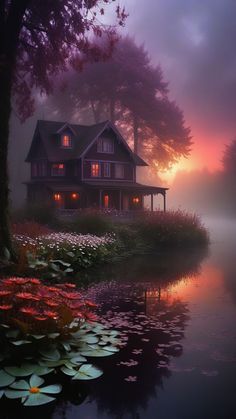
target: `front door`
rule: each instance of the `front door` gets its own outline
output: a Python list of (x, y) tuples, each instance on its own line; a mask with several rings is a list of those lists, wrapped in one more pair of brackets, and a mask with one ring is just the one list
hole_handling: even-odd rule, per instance
[(107, 194), (105, 194), (103, 198), (103, 206), (106, 210), (107, 209), (109, 208), (110, 200), (109, 195)]

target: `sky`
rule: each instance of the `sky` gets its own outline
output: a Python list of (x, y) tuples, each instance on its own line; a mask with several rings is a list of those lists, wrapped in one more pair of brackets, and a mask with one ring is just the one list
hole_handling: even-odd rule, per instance
[(187, 125), (191, 127), (192, 135), (194, 144), (190, 158), (182, 161), (174, 168), (172, 175), (178, 169), (197, 169), (208, 168), (211, 172), (221, 167), (222, 152), (226, 144), (236, 137), (236, 22), (236, 0), (128, 0), (123, 2), (129, 15), (126, 23), (125, 32), (134, 37), (138, 44), (144, 44), (149, 53), (153, 63), (162, 65), (165, 80), (169, 81), (170, 97), (174, 99), (183, 111)]

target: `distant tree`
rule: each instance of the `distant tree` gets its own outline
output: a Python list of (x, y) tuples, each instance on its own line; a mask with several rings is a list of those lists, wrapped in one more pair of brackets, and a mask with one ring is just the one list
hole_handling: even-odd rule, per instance
[(229, 143), (231, 144), (226, 145), (223, 154), (222, 162), (223, 164), (223, 169), (225, 174), (234, 175), (236, 176), (236, 139), (233, 140)]
[(140, 153), (156, 168), (165, 168), (174, 163), (181, 157), (189, 155), (191, 143), (190, 130), (185, 125), (182, 113), (176, 104), (168, 99), (168, 84), (164, 81), (160, 66), (154, 67), (151, 63), (147, 52), (143, 46), (137, 46), (131, 38), (127, 37), (120, 39), (115, 46), (111, 60), (106, 62), (92, 63), (87, 65), (82, 73), (70, 72), (63, 81), (59, 79), (57, 92), (49, 99), (48, 106), (59, 118), (64, 116), (69, 120), (96, 123), (104, 119), (109, 119), (116, 123), (128, 139), (133, 145), (134, 151)]
[[(0, 257), (4, 256), (6, 249), (13, 254), (8, 222), (8, 172), (7, 165), (9, 130), (9, 122), (11, 111), (11, 104), (14, 98), (17, 109), (23, 120), (34, 111), (34, 100), (31, 94), (37, 89), (46, 94), (51, 93), (53, 88), (52, 80), (58, 73), (67, 68), (70, 63), (74, 68), (81, 69), (85, 61), (107, 58), (110, 54), (114, 39), (114, 34), (113, 30), (102, 25), (97, 17), (104, 14), (104, 8), (113, 0), (0, 0)], [(110, 39), (106, 52), (91, 40), (91, 33), (99, 38), (105, 31)], [(126, 16), (124, 10), (118, 6), (116, 10), (117, 22), (122, 26)]]

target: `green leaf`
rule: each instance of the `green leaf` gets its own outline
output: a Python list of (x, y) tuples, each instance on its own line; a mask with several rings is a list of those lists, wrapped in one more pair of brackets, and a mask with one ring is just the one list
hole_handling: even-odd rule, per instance
[(55, 368), (49, 368), (46, 366), (37, 365), (36, 367), (35, 365), (34, 373), (39, 376), (44, 375), (46, 375), (55, 370), (53, 369)]
[(101, 349), (87, 350), (83, 351), (82, 349), (81, 353), (82, 355), (90, 357), (104, 357), (113, 355), (113, 352), (109, 350), (110, 351), (106, 350), (99, 348)]
[(75, 380), (87, 380), (94, 379), (99, 377), (103, 374), (102, 370), (97, 367), (96, 367), (91, 364), (85, 364), (81, 366), (77, 373), (72, 379)]
[(46, 336), (50, 338), (53, 339), (54, 339), (60, 336), (60, 333), (56, 332), (57, 333), (51, 333)]
[(60, 369), (63, 373), (70, 376), (74, 376), (77, 372), (77, 371), (71, 368), (68, 368), (64, 366), (63, 365)]
[(6, 334), (6, 337), (12, 338), (16, 338), (19, 334), (19, 330), (11, 329), (13, 330), (9, 330)]
[(0, 370), (0, 387), (4, 387), (9, 385), (13, 383), (15, 381), (15, 377), (11, 375), (10, 375), (6, 372), (4, 370)]
[(4, 256), (5, 260), (10, 261), (11, 257), (10, 251), (9, 251), (7, 247), (4, 247)]
[(87, 361), (86, 358), (80, 355), (78, 355), (78, 356), (70, 358), (70, 362), (73, 364), (77, 365), (79, 364)]
[(6, 372), (12, 375), (13, 376), (28, 376), (34, 373), (35, 365), (31, 364), (23, 364), (20, 366), (8, 366), (4, 368)]
[(60, 359), (60, 354), (58, 350), (54, 348), (50, 348), (52, 349), (42, 349), (39, 351), (41, 355), (42, 355), (46, 358), (53, 361), (56, 361)]
[(37, 406), (49, 403), (50, 402), (55, 400), (55, 398), (53, 397), (48, 396), (39, 392), (40, 393), (30, 394), (30, 395), (25, 401), (23, 404), (25, 405), (23, 406)]
[(13, 344), (16, 346), (20, 346), (26, 344), (33, 343), (31, 341), (27, 340), (20, 340), (16, 341), (12, 341), (12, 345)]
[(85, 335), (85, 336), (81, 338), (81, 341), (89, 344), (93, 344), (98, 343), (99, 339), (94, 335), (90, 334), (89, 334)]

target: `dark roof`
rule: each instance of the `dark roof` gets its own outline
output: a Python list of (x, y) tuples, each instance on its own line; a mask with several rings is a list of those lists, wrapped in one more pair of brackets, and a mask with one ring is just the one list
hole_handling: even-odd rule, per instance
[(153, 186), (140, 184), (140, 183), (133, 182), (111, 181), (101, 182), (103, 181), (97, 181), (91, 182), (93, 181), (89, 182), (83, 182), (83, 184), (89, 187), (93, 188), (116, 189), (120, 189), (130, 191), (139, 192), (145, 194), (156, 194), (160, 193), (163, 194), (168, 188)]
[[(115, 130), (116, 134), (120, 135), (120, 137), (128, 150), (132, 159), (136, 165), (144, 166), (148, 165), (139, 156), (132, 152), (128, 145), (119, 132), (110, 121), (106, 121), (93, 125), (83, 125), (71, 124), (64, 122), (38, 120), (32, 143), (26, 159), (27, 163), (31, 161), (34, 144), (38, 141), (38, 134), (41, 139), (43, 147), (49, 161), (54, 162), (69, 160), (80, 158), (98, 136), (107, 128), (111, 128)], [(58, 137), (60, 130), (64, 127), (68, 127), (76, 137), (77, 141), (74, 141), (72, 149), (65, 149), (58, 147)]]

